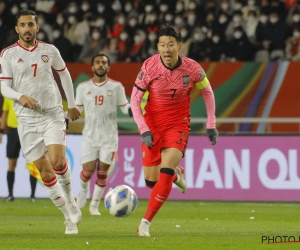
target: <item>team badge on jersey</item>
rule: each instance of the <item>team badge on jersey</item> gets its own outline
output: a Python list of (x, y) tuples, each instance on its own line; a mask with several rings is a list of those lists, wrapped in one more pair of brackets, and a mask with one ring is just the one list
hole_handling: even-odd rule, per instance
[(44, 63), (48, 63), (49, 59), (50, 58), (46, 55), (42, 55), (41, 58), (42, 59)]
[(144, 74), (142, 70), (140, 70), (138, 74), (138, 77), (141, 81), (143, 77), (143, 73)]
[(184, 75), (182, 78), (183, 85), (184, 84), (188, 84), (189, 82), (189, 76), (188, 75)]
[(109, 90), (107, 92), (107, 96), (110, 97), (113, 95), (113, 91)]

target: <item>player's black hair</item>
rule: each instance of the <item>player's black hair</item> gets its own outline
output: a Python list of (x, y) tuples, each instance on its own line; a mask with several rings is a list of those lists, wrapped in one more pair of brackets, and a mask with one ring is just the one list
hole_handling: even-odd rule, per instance
[(37, 14), (33, 11), (31, 10), (23, 9), (19, 11), (18, 11), (15, 18), (15, 23), (17, 26), (19, 18), (22, 16), (26, 16), (30, 15), (34, 16), (36, 22), (38, 25), (38, 18)]
[(103, 56), (107, 58), (108, 64), (110, 67), (110, 58), (105, 54), (101, 54), (103, 53), (99, 54), (98, 54), (93, 57), (91, 61), (91, 65), (93, 66), (94, 61), (96, 57), (101, 56)]
[(170, 36), (175, 38), (177, 42), (181, 42), (182, 38), (181, 37), (181, 32), (174, 26), (169, 23), (168, 23), (161, 25), (158, 32), (158, 38), (162, 36)]

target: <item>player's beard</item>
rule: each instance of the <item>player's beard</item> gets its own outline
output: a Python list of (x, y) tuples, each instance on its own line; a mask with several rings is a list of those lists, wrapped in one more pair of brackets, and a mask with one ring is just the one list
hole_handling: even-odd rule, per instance
[(103, 77), (107, 74), (107, 70), (104, 70), (102, 74), (100, 74), (96, 71), (94, 71), (94, 74), (101, 78)]
[(34, 35), (30, 33), (28, 33), (32, 35), (31, 36), (27, 36), (27, 38), (25, 38), (25, 34), (23, 35), (20, 34), (19, 36), (22, 41), (26, 43), (31, 44), (33, 40), (34, 42), (35, 38), (35, 35)]

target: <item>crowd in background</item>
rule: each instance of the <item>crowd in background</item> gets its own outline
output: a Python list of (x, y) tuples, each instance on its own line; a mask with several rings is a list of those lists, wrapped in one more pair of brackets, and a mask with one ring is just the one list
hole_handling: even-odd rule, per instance
[(300, 0), (182, 0), (78, 0), (74, 1), (54, 0), (45, 1), (41, 0), (33, 1), (0, 0), (0, 50), (15, 42), (18, 38), (14, 28), (15, 24), (15, 14), (21, 9), (30, 9), (36, 11), (39, 18), (40, 30), (37, 35), (37, 39), (45, 42), (54, 44), (60, 51), (63, 58), (66, 62), (83, 62), (90, 63), (91, 57), (97, 53), (104, 53), (109, 55), (112, 63), (117, 62), (141, 62), (157, 52), (156, 48), (157, 36), (156, 32), (162, 23), (170, 22), (179, 28), (183, 41), (183, 47), (180, 53), (197, 61), (258, 61), (283, 60), (300, 61)]

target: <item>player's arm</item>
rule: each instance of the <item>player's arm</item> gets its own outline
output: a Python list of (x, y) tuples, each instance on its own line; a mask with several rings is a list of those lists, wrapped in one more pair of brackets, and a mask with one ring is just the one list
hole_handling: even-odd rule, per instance
[(117, 104), (120, 108), (121, 112), (124, 114), (129, 114), (130, 117), (132, 117), (132, 114), (130, 105), (127, 100), (125, 92), (125, 87), (124, 89), (123, 85), (119, 85), (121, 86), (118, 86), (117, 97)]
[(209, 81), (206, 76), (205, 76), (203, 80), (199, 82), (196, 83), (196, 87), (200, 90), (204, 99), (205, 105), (206, 107), (208, 120), (206, 125), (207, 131), (209, 138), (213, 145), (217, 143), (216, 142), (218, 136), (218, 132), (216, 128), (215, 104), (215, 100), (213, 91), (209, 82)]
[(57, 72), (60, 78), (62, 86), (64, 90), (67, 99), (68, 105), (68, 114), (70, 118), (72, 121), (76, 120), (80, 117), (80, 113), (76, 106), (75, 102), (73, 85), (71, 77), (69, 72), (57, 48), (53, 46), (54, 47), (55, 55), (52, 65), (52, 66)]

